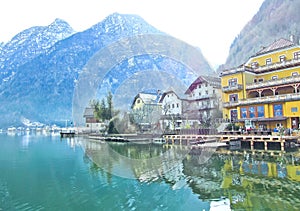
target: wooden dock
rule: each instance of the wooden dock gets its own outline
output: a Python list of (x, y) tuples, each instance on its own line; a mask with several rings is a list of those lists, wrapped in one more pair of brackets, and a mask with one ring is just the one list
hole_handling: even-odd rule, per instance
[(146, 142), (150, 143), (154, 141), (153, 140), (160, 138), (160, 136), (151, 134), (114, 134), (106, 135), (94, 134), (90, 134), (88, 137), (91, 139), (104, 141), (111, 142)]
[(60, 133), (61, 138), (72, 137), (74, 137), (76, 133), (75, 130), (69, 129), (63, 129), (65, 130), (61, 130)]
[(257, 149), (266, 151), (271, 150), (278, 147), (281, 151), (285, 151), (286, 148), (295, 146), (298, 142), (299, 138), (298, 136), (283, 136), (261, 135), (235, 135), (219, 134), (217, 135), (165, 135), (164, 138), (167, 141), (165, 142), (171, 144), (188, 145), (192, 145), (196, 141), (207, 143), (208, 142), (213, 142), (228, 143), (229, 146), (230, 141), (241, 141), (242, 145), (246, 145), (252, 150), (257, 150)]

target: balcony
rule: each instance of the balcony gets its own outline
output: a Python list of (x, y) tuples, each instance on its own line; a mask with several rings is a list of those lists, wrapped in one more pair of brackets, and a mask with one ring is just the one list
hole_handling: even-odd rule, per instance
[(262, 97), (253, 98), (242, 100), (231, 102), (227, 102), (223, 103), (223, 107), (226, 108), (241, 106), (256, 104), (264, 104), (269, 103), (284, 102), (300, 100), (300, 93), (294, 93), (292, 94), (279, 95)]
[(258, 89), (260, 88), (271, 87), (276, 86), (289, 84), (298, 83), (300, 82), (300, 75), (296, 76), (292, 76), (280, 79), (264, 81), (255, 83), (249, 84), (246, 85), (246, 90)]
[(232, 101), (228, 102), (223, 102), (223, 106), (224, 108), (237, 107), (237, 106), (241, 104), (238, 104), (241, 102), (239, 101)]
[(255, 73), (259, 73), (268, 72), (268, 71), (281, 69), (295, 66), (300, 65), (300, 58), (298, 59), (287, 60), (283, 62), (274, 63), (267, 65), (262, 66), (255, 68), (253, 68), (253, 69)]
[(236, 91), (243, 90), (243, 85), (241, 84), (234, 84), (236, 85), (224, 86), (222, 89), (222, 91), (226, 93), (227, 92), (231, 92)]
[(204, 99), (202, 100), (207, 99), (216, 99), (217, 97), (217, 95), (215, 94), (206, 94), (204, 95), (197, 95), (190, 97), (188, 97), (188, 101), (198, 101)]
[(239, 67), (226, 70), (223, 70), (220, 75), (222, 76), (234, 74), (241, 72), (249, 71), (253, 71), (254, 70), (250, 67), (248, 67), (244, 65), (240, 66)]

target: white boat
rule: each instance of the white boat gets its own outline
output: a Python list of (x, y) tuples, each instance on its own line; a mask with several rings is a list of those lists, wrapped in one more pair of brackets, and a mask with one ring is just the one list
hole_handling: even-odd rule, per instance
[(14, 127), (10, 127), (6, 130), (8, 130), (8, 132), (12, 132), (16, 131), (16, 128)]
[(222, 198), (214, 200), (213, 199), (210, 203), (210, 211), (231, 211), (230, 202), (231, 201), (227, 198), (223, 198), (222, 196)]

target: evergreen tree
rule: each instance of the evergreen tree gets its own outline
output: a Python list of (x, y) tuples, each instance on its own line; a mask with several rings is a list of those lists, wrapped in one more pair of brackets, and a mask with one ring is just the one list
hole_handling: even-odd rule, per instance
[(112, 99), (113, 97), (111, 92), (110, 91), (106, 97), (106, 102), (105, 99), (102, 99), (101, 102), (98, 100), (91, 100), (90, 103), (91, 107), (94, 108), (94, 114), (97, 120), (103, 121), (107, 120), (109, 121), (108, 130), (107, 132), (110, 134), (114, 133), (118, 133), (117, 128), (116, 130), (115, 125), (113, 119), (114, 119), (113, 117), (119, 113), (113, 109), (113, 103)]
[(112, 97), (113, 97), (111, 92), (109, 92), (107, 96), (107, 105), (108, 105), (107, 109), (107, 113), (106, 116), (107, 114), (107, 119), (110, 119), (108, 120), (112, 119), (113, 115), (113, 106)]

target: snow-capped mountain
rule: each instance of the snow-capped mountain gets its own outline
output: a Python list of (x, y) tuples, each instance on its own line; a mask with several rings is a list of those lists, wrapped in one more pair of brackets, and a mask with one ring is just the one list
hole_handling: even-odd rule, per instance
[(70, 36), (75, 32), (68, 23), (60, 19), (56, 19), (54, 22), (47, 26), (40, 26), (32, 27), (21, 32), (15, 36), (8, 42), (4, 44), (0, 45), (0, 82), (2, 78), (3, 79), (8, 80), (18, 67), (22, 65), (36, 57), (46, 52), (50, 48), (58, 41), (66, 38)]
[[(79, 74), (88, 62), (98, 52), (108, 46), (122, 39), (142, 34), (154, 34), (163, 35), (165, 34), (150, 25), (140, 17), (135, 15), (126, 15), (114, 13), (85, 31), (76, 33), (66, 26), (66, 38), (58, 37), (49, 39), (48, 42), (39, 45), (37, 41), (40, 33), (34, 31), (34, 27), (28, 30), (34, 32), (28, 33), (26, 30), (17, 35), (14, 40), (4, 46), (6, 52), (11, 52), (7, 49), (14, 49), (15, 53), (10, 53), (10, 57), (0, 53), (0, 61), (8, 65), (14, 75), (0, 85), (0, 103), (0, 127), (4, 125), (16, 125), (20, 122), (20, 118), (25, 115), (28, 119), (45, 123), (51, 123), (72, 118), (72, 102), (75, 84), (78, 79)], [(137, 55), (129, 60), (122, 61), (111, 70), (105, 79), (108, 81), (112, 78), (116, 81), (132, 74), (138, 69), (149, 69), (170, 68), (175, 73), (180, 71), (185, 67), (172, 59), (157, 55)], [(212, 70), (203, 56), (201, 68), (212, 72)], [(15, 56), (16, 54), (29, 56), (33, 56), (24, 63), (22, 56)], [(120, 85), (111, 83), (107, 86), (114, 87)], [(141, 84), (147, 83), (148, 78), (141, 82)], [(54, 23), (63, 23), (65, 22), (56, 20)], [(48, 26), (48, 31), (53, 28), (57, 27), (52, 27)], [(34, 52), (39, 52), (37, 57)], [(61, 33), (65, 30), (61, 27)], [(26, 39), (26, 43), (21, 41)]]

